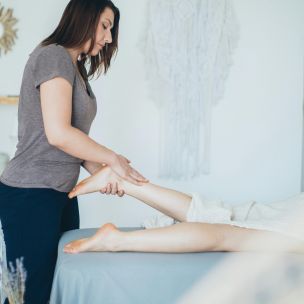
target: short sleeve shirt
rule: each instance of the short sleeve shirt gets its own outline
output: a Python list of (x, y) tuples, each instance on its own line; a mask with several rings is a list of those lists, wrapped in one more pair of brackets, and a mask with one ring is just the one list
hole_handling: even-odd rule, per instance
[(90, 128), (96, 114), (97, 109), (95, 96), (88, 82), (86, 82), (87, 90), (84, 85), (68, 51), (62, 46), (55, 44), (45, 46), (39, 45), (30, 55), (24, 71), (21, 88), (18, 111), (18, 139), (17, 150), (14, 158), (10, 161), (2, 174), (0, 179), (3, 183), (13, 187), (30, 188), (50, 188), (62, 192), (69, 192), (77, 182), (80, 170), (80, 166), (83, 160), (76, 158), (49, 144), (44, 129), (41, 106), (40, 93), (40, 86), (42, 83), (57, 77), (65, 78), (72, 86), (72, 113), (71, 122), (72, 126), (80, 130), (86, 134), (89, 134)]

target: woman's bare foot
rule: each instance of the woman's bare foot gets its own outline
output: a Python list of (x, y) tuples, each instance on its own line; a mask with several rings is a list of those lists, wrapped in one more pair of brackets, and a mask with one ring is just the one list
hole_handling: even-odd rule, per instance
[(122, 178), (117, 175), (110, 167), (107, 166), (102, 168), (96, 172), (91, 176), (78, 183), (75, 187), (69, 194), (69, 198), (72, 198), (76, 196), (88, 193), (97, 192), (104, 188), (106, 188), (109, 184), (114, 185), (116, 185), (117, 189), (118, 192), (122, 192), (124, 190), (123, 187), (123, 182)]
[(121, 237), (121, 233), (114, 224), (108, 223), (99, 228), (97, 232), (91, 237), (73, 241), (65, 245), (64, 252), (69, 253), (77, 253), (90, 251), (93, 252), (116, 251), (118, 248), (119, 241)]

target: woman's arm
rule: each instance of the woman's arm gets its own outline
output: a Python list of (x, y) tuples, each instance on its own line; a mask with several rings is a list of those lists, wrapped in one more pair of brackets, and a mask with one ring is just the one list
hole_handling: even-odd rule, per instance
[(89, 161), (85, 161), (81, 164), (82, 166), (82, 167), (86, 169), (86, 171), (92, 175), (104, 166), (101, 164)]
[(43, 120), (46, 136), (50, 144), (67, 153), (77, 158), (96, 163), (108, 165), (123, 178), (133, 183), (137, 184), (148, 181), (145, 178), (130, 166), (128, 160), (96, 142), (83, 132), (71, 125), (72, 109), (72, 86), (67, 80), (58, 77), (43, 83), (40, 87), (41, 103)]
[[(115, 183), (112, 184), (108, 183), (106, 187), (105, 186), (103, 190), (101, 186), (100, 186), (98, 190), (100, 193), (105, 194), (110, 194), (117, 195), (120, 197), (124, 196), (124, 190), (120, 190), (118, 189), (118, 185)], [(108, 166), (104, 165), (88, 161), (84, 161), (82, 164), (82, 168), (83, 167), (92, 175), (93, 175), (97, 172), (103, 168), (107, 167)]]

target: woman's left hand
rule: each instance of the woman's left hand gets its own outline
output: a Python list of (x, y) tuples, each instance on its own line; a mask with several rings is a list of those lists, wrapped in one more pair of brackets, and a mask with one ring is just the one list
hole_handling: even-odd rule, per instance
[(117, 183), (112, 183), (114, 184), (109, 183), (107, 186), (107, 187), (102, 188), (100, 191), (100, 193), (110, 195), (110, 194), (114, 195), (118, 195), (120, 197), (124, 196), (124, 194), (125, 194), (123, 190), (119, 190), (118, 187)]
[(121, 197), (125, 194), (122, 184), (122, 180), (111, 168), (107, 166), (103, 166), (103, 167), (87, 178), (78, 183), (74, 188), (69, 194), (69, 198), (72, 198), (76, 196), (88, 193), (99, 192), (103, 194), (108, 194), (117, 195)]

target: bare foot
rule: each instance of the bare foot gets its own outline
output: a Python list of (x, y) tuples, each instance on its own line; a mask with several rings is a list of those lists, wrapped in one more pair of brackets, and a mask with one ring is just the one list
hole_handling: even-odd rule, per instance
[(76, 196), (88, 193), (97, 192), (101, 190), (102, 188), (107, 187), (108, 184), (116, 184), (119, 192), (123, 191), (123, 182), (122, 180), (110, 167), (106, 166), (96, 172), (91, 176), (78, 183), (75, 187), (69, 194), (69, 198), (72, 198)]
[(110, 223), (108, 223), (99, 228), (98, 231), (91, 237), (73, 241), (65, 245), (64, 250), (65, 253), (77, 253), (90, 251), (93, 252), (116, 251), (117, 247), (119, 241), (121, 236), (121, 232), (117, 228), (116, 226)]

